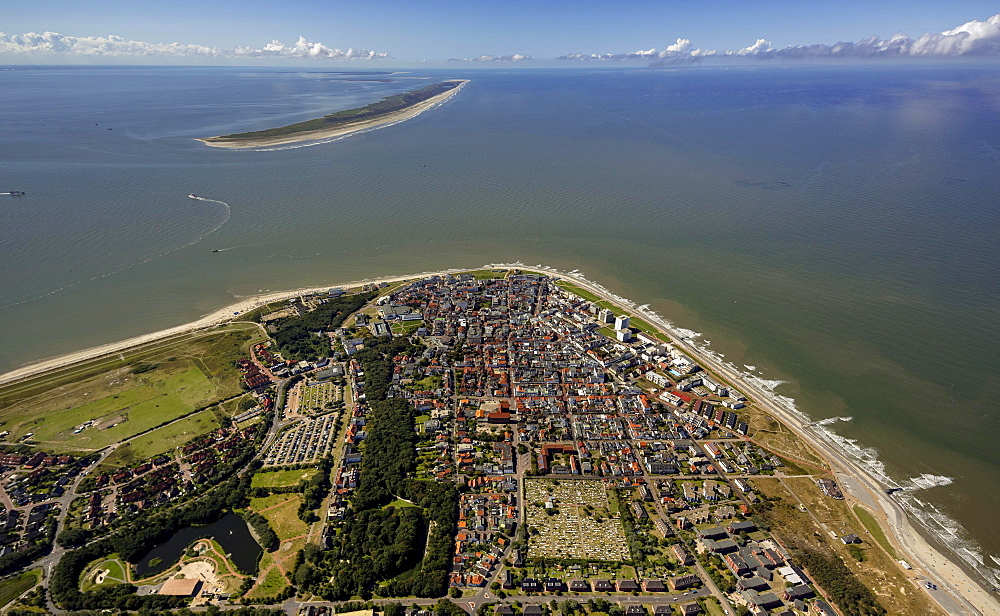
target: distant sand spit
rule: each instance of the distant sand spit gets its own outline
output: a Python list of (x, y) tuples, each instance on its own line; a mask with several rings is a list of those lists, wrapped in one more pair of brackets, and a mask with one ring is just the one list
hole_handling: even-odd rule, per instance
[(268, 138), (223, 140), (219, 137), (195, 139), (212, 147), (231, 149), (254, 149), (312, 141), (317, 141), (335, 138), (408, 120), (446, 101), (459, 92), (470, 80), (457, 80), (461, 82), (458, 86), (405, 109), (387, 114), (374, 119), (364, 120), (334, 128), (306, 131)]

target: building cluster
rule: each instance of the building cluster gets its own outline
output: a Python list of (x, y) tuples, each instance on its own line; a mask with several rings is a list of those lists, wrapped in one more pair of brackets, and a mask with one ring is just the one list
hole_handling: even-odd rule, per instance
[(0, 454), (0, 479), (3, 485), (3, 492), (7, 495), (14, 507), (19, 508), (59, 498), (63, 495), (67, 487), (80, 472), (89, 465), (90, 461), (77, 459), (67, 455), (53, 455), (42, 452), (34, 452), (29, 455), (18, 453), (8, 453)]
[(121, 518), (128, 518), (148, 509), (174, 501), (201, 485), (214, 483), (223, 465), (246, 451), (253, 441), (252, 429), (228, 430), (220, 428), (209, 434), (198, 437), (171, 454), (160, 454), (114, 471), (96, 474), (92, 484), (81, 484), (79, 491), (87, 494), (83, 497), (84, 505), (80, 511), (71, 510), (79, 525), (91, 528), (98, 528)]
[[(393, 383), (396, 396), (438, 404), (453, 394), (463, 399), (455, 415), (460, 429), (464, 420), (474, 419), (478, 426), (507, 426), (518, 431), (521, 440), (545, 443), (534, 459), (541, 474), (622, 476), (714, 472), (714, 467), (702, 451), (678, 458), (673, 451), (689, 449), (688, 438), (703, 438), (715, 428), (724, 436), (748, 432), (748, 426), (731, 409), (742, 407), (743, 395), (701, 371), (701, 367), (671, 345), (644, 331), (624, 340), (607, 336), (603, 324), (614, 323), (617, 332), (629, 330), (629, 320), (563, 290), (546, 276), (513, 273), (504, 278), (479, 279), (472, 275), (435, 276), (407, 285), (380, 299), (380, 314), (387, 319), (420, 314), (424, 325), (416, 332), (427, 348), (423, 355), (397, 367)], [(439, 376), (439, 386), (430, 391), (412, 391), (406, 385), (429, 376)], [(633, 383), (642, 378), (663, 389), (654, 400)], [(460, 472), (476, 463), (468, 447), (458, 452)], [(682, 447), (663, 445), (666, 440), (682, 441)]]
[(237, 367), (241, 374), (245, 385), (248, 389), (257, 393), (262, 393), (273, 383), (272, 378), (269, 374), (262, 370), (260, 366), (250, 358), (242, 358), (237, 361)]
[[(454, 475), (463, 487), (451, 574), (452, 587), (483, 587), (495, 580), (522, 593), (593, 592), (672, 592), (700, 587), (703, 581), (688, 568), (695, 560), (675, 537), (675, 527), (698, 532), (697, 550), (716, 554), (737, 579), (738, 596), (751, 612), (779, 605), (804, 606), (813, 590), (781, 549), (769, 540), (749, 540), (749, 532), (760, 538), (752, 521), (740, 521), (754, 496), (744, 477), (728, 481), (718, 473), (745, 475), (771, 471), (782, 462), (744, 439), (750, 428), (739, 412), (746, 399), (661, 337), (632, 327), (630, 320), (566, 291), (546, 276), (509, 272), (504, 277), (432, 276), (403, 286), (377, 300), (377, 315), (357, 315), (355, 326), (386, 337), (405, 322), (424, 348), (414, 356), (395, 357), (387, 396), (409, 400), (419, 415), (418, 476), (439, 479)], [(523, 577), (525, 554), (509, 548), (522, 512), (531, 532), (528, 557), (619, 562), (630, 558), (622, 526), (610, 514), (604, 483), (637, 490), (635, 500), (624, 502), (637, 524), (674, 542), (664, 550), (679, 563), (648, 579), (571, 579), (567, 577)], [(342, 458), (334, 473), (334, 494), (326, 518), (332, 523), (344, 516), (350, 494), (358, 485), (368, 409), (362, 393), (365, 376), (360, 365), (351, 359), (346, 366), (352, 396)], [(525, 502), (518, 503), (519, 483), (524, 473), (566, 478), (544, 484), (524, 479)], [(362, 347), (364, 339), (340, 335), (348, 357)], [(507, 557), (515, 569), (501, 565)]]
[(498, 567), (509, 544), (509, 537), (513, 537), (518, 523), (517, 479), (500, 477), (471, 479), (468, 486), (472, 491), (461, 495), (459, 502), (459, 513), (458, 530), (451, 574), (451, 586), (472, 587), (484, 586)]
[(54, 517), (59, 511), (58, 506), (52, 503), (43, 503), (30, 508), (20, 509), (0, 509), (0, 558), (12, 553), (23, 550), (33, 543), (47, 541), (54, 523)]
[(828, 478), (817, 479), (817, 484), (822, 492), (829, 497), (840, 500), (844, 498), (842, 491), (836, 481)]
[(759, 541), (746, 539), (746, 535), (757, 530), (753, 521), (731, 521), (727, 526), (704, 527), (697, 530), (697, 543), (698, 549), (718, 556), (736, 579), (737, 590), (734, 597), (752, 613), (766, 613), (770, 610), (785, 608), (794, 608), (803, 612), (809, 609), (806, 602), (816, 596), (809, 579), (803, 571), (791, 561), (789, 554), (777, 543), (769, 539)]

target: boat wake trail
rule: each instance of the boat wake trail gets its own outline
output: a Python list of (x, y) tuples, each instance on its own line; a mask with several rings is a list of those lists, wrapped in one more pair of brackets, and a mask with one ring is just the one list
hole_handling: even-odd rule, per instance
[(189, 242), (146, 257), (130, 263), (112, 267), (96, 274), (67, 283), (42, 293), (22, 297), (0, 304), (0, 309), (7, 308), (27, 303), (51, 296), (79, 285), (97, 280), (104, 279), (163, 257), (198, 243), (208, 236), (220, 230), (231, 218), (232, 210), (230, 205), (224, 201), (201, 197), (191, 194), (189, 198), (201, 201), (218, 204), (224, 207), (222, 219), (208, 230), (201, 233)]

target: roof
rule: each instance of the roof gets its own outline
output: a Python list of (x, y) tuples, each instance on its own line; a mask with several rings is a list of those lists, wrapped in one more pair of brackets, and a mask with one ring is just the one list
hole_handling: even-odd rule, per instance
[(184, 579), (171, 579), (166, 581), (161, 587), (157, 593), (161, 595), (180, 596), (192, 596), (196, 594), (202, 581), (195, 579)]

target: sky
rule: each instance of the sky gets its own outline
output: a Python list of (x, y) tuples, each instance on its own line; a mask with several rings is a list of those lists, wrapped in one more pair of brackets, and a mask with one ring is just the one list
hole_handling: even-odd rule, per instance
[(1000, 4), (978, 0), (707, 0), (702, 2), (673, 0), (613, 2), (553, 0), (384, 0), (378, 3), (332, 0), (10, 0), (0, 2), (0, 64), (110, 62), (225, 64), (230, 63), (314, 63), (394, 66), (465, 62), (555, 65), (586, 62), (679, 63), (715, 58), (838, 56), (842, 57), (957, 56), (1000, 56)]

